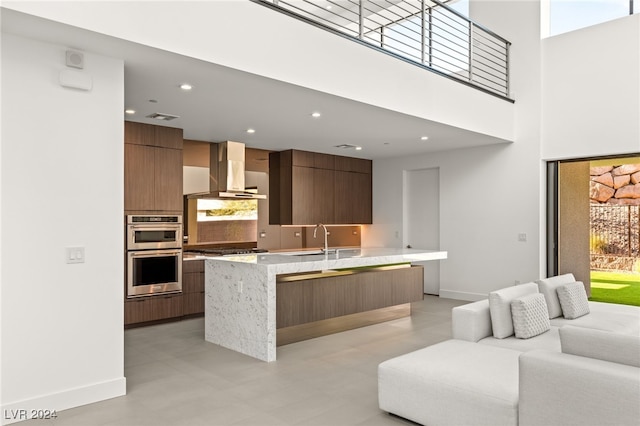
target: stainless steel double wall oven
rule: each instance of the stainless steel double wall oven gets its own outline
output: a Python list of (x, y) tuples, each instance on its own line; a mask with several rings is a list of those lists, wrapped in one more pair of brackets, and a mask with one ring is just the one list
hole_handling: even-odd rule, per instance
[(178, 215), (128, 215), (126, 228), (127, 238), (127, 298), (170, 293), (177, 293), (182, 291), (182, 243), (183, 239), (182, 216)]

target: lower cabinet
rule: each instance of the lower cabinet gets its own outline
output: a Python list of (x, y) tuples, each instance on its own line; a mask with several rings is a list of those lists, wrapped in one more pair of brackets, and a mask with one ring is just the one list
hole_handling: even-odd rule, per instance
[(204, 260), (189, 260), (183, 262), (183, 315), (195, 315), (204, 313), (204, 301), (205, 297), (204, 280)]
[(170, 294), (163, 295), (144, 297), (129, 299), (125, 302), (124, 313), (124, 324), (128, 325), (145, 322), (161, 320), (170, 318), (181, 317), (183, 314), (183, 305), (182, 294)]
[(124, 321), (125, 326), (149, 322), (164, 320), (179, 319), (186, 316), (199, 315), (204, 313), (204, 260), (192, 260), (183, 262), (183, 290), (181, 294), (158, 295), (125, 300)]
[(415, 265), (410, 267), (403, 267), (396, 269), (362, 269), (344, 275), (320, 277), (307, 279), (302, 274), (298, 277), (291, 276), (276, 284), (276, 328), (283, 328), (353, 314), (409, 303), (423, 299), (423, 266)]

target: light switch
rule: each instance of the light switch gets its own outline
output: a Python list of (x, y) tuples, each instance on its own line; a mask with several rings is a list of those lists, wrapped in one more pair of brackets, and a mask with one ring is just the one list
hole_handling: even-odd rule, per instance
[(525, 233), (519, 233), (518, 236), (518, 241), (522, 242), (526, 242), (527, 240), (527, 234)]
[(66, 257), (66, 263), (70, 264), (77, 263), (85, 263), (85, 247), (65, 247)]

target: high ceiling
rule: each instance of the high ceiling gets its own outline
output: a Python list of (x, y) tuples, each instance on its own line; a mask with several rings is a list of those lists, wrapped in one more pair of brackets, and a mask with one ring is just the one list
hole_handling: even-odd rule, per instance
[[(2, 8), (2, 31), (86, 51), (123, 59), (125, 64), (125, 104), (123, 108), (123, 119), (184, 128), (184, 138), (211, 142), (229, 140), (244, 142), (250, 147), (274, 150), (283, 150), (292, 148), (372, 159), (413, 155), (506, 142), (503, 140), (407, 115), (210, 63), (8, 10)], [(169, 122), (159, 122), (145, 116), (158, 112), (181, 117)], [(343, 149), (334, 147), (343, 144), (361, 146), (363, 150)], [(187, 93), (179, 88), (181, 83), (190, 83), (194, 88)], [(128, 107), (137, 112), (131, 116), (124, 113)], [(319, 118), (312, 118), (312, 112), (322, 113)], [(428, 136), (428, 141), (421, 140), (421, 136)], [(255, 133), (246, 133), (250, 127)]]

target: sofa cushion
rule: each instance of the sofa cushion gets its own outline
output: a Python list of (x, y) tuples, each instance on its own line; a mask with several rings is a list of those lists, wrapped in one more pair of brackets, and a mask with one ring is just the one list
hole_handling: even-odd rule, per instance
[(542, 293), (545, 298), (550, 319), (558, 317), (562, 315), (562, 310), (558, 296), (556, 291), (558, 287), (576, 281), (574, 276), (571, 272), (567, 274), (559, 275), (536, 281), (538, 285), (540, 293)]
[(590, 328), (624, 334), (640, 335), (640, 307), (608, 303), (589, 301), (590, 314), (574, 319), (567, 319), (562, 317), (556, 318), (550, 320), (552, 326), (561, 327), (567, 325), (572, 325), (586, 328)]
[(538, 285), (532, 282), (502, 289), (489, 293), (489, 304), (493, 336), (497, 338), (503, 338), (508, 337), (514, 334), (511, 310), (511, 301), (517, 298), (538, 292)]
[(456, 340), (449, 340), (382, 362), (378, 367), (378, 395), (379, 407), (383, 410), (424, 425), (518, 425), (518, 363), (520, 352), (501, 348), (493, 348), (466, 341)]
[(640, 336), (624, 334), (567, 325), (559, 329), (561, 348), (563, 353), (598, 359), (638, 367), (640, 367)]
[(515, 299), (511, 302), (511, 306), (513, 325), (516, 338), (527, 339), (543, 333), (550, 329), (550, 325), (547, 308), (544, 295), (540, 293), (535, 293)]
[(557, 288), (558, 297), (562, 307), (563, 317), (570, 319), (574, 319), (580, 317), (589, 313), (589, 305), (588, 300), (584, 286), (582, 282), (579, 281), (563, 285)]
[(478, 344), (493, 346), (525, 352), (533, 350), (541, 349), (549, 351), (557, 352), (561, 351), (558, 327), (551, 326), (550, 330), (539, 335), (528, 339), (519, 339), (514, 336), (506, 337), (508, 338), (499, 339), (492, 337), (487, 337), (478, 341)]

